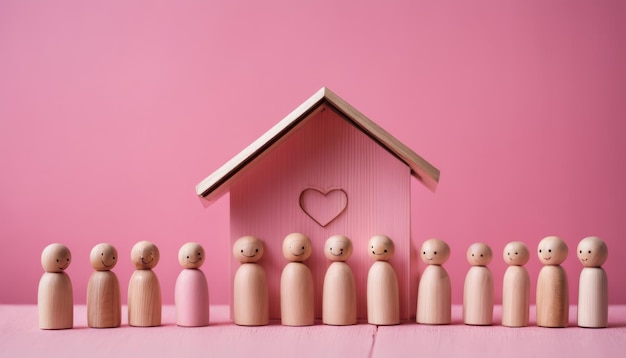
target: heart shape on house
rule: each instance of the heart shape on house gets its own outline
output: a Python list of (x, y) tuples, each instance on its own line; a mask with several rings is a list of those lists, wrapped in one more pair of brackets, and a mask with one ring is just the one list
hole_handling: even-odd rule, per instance
[(299, 204), (304, 213), (307, 215), (320, 226), (325, 227), (341, 215), (346, 210), (348, 202), (348, 196), (344, 189), (332, 189), (327, 191), (323, 191), (315, 188), (307, 188), (301, 192), (299, 199)]

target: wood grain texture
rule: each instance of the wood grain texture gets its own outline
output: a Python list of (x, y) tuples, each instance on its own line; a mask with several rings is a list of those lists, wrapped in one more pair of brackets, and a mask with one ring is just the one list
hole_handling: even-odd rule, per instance
[(130, 278), (128, 292), (128, 322), (130, 326), (146, 327), (161, 326), (162, 305), (162, 301), (160, 285), (157, 275), (151, 270), (136, 270)]
[(372, 265), (368, 273), (367, 286), (367, 319), (369, 324), (384, 325), (394, 325), (400, 323), (399, 311), (399, 294), (397, 277), (394, 269), (387, 261), (375, 261)]
[(234, 314), (233, 318), (236, 325), (253, 326), (267, 325), (269, 322), (268, 310), (269, 306), (268, 301), (268, 289), (265, 271), (258, 263), (243, 263), (236, 272), (234, 280), (234, 303), (233, 308)]
[(565, 270), (559, 265), (550, 265), (542, 267), (538, 277), (536, 293), (537, 319), (537, 326), (559, 328), (568, 327), (569, 311), (568, 280)]
[[(315, 318), (321, 318), (322, 289), (324, 276), (329, 263), (323, 253), (324, 242), (332, 235), (342, 234), (353, 240), (354, 252), (347, 262), (353, 270), (357, 293), (357, 315), (359, 319), (367, 319), (366, 294), (367, 276), (371, 261), (367, 247), (369, 238), (378, 234), (385, 234), (395, 242), (396, 254), (389, 261), (398, 276), (401, 319), (408, 319), (415, 310), (415, 296), (409, 300), (409, 293), (417, 291), (418, 276), (410, 270), (410, 256), (412, 252), (410, 237), (410, 168), (330, 109), (315, 113), (314, 118), (287, 137), (280, 147), (270, 153), (255, 165), (230, 188), (231, 246), (240, 236), (253, 235), (265, 242), (265, 254), (259, 262), (266, 271), (269, 291), (270, 319), (280, 319), (280, 275), (286, 260), (282, 254), (282, 240), (288, 233), (299, 232), (309, 237), (312, 244), (312, 254), (306, 262), (313, 275), (315, 300)], [(342, 188), (348, 196), (347, 208), (335, 219), (323, 228), (300, 209), (299, 200), (302, 191), (313, 187), (324, 190)], [(231, 259), (231, 276), (237, 269), (240, 263)]]
[(463, 320), (465, 324), (472, 325), (489, 325), (493, 324), (494, 290), (493, 274), (486, 266), (472, 266), (469, 270), (465, 279), (463, 295)]
[(177, 278), (175, 285), (174, 299), (176, 310), (176, 324), (180, 326), (191, 327), (199, 327), (208, 325), (210, 320), (209, 303), (209, 291), (207, 281), (204, 273), (199, 269), (191, 268), (193, 269), (183, 269)]
[(428, 265), (425, 269), (420, 280), (418, 293), (416, 322), (422, 324), (431, 324), (438, 325), (451, 323), (451, 283), (449, 275), (443, 267), (439, 265)]
[(330, 325), (349, 325), (356, 324), (357, 320), (357, 300), (354, 277), (351, 268), (344, 262), (332, 262), (327, 271), (324, 280), (322, 306), (322, 323)]
[(305, 264), (298, 262), (290, 262), (284, 268), (281, 277), (280, 287), (281, 319), (281, 324), (289, 326), (305, 326), (314, 324), (315, 314), (313, 283), (313, 278), (310, 270)]
[(44, 329), (67, 329), (73, 327), (73, 297), (72, 284), (68, 275), (64, 272), (45, 272), (41, 277), (38, 288), (38, 298), (39, 328)]
[(530, 293), (530, 278), (528, 272), (524, 266), (509, 266), (506, 271), (503, 279), (502, 314), (502, 325), (512, 327), (524, 327), (528, 325), (529, 319)]
[(600, 267), (586, 267), (582, 269), (579, 280), (578, 313), (577, 318), (578, 326), (592, 328), (603, 328), (608, 326), (608, 278), (604, 269)]
[(119, 327), (121, 324), (121, 297), (119, 281), (115, 273), (111, 271), (94, 271), (91, 276), (88, 283), (86, 301), (87, 308), (88, 326), (94, 328), (108, 328)]

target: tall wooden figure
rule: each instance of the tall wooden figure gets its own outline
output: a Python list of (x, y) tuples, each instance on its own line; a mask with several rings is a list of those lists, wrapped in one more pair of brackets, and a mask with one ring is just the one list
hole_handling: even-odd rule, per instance
[(421, 257), (424, 263), (428, 265), (423, 273), (419, 283), (418, 294), (416, 322), (422, 324), (451, 324), (451, 282), (448, 273), (442, 266), (448, 259), (450, 254), (449, 246), (444, 241), (437, 239), (429, 239), (422, 244), (421, 251)]
[(121, 298), (119, 282), (116, 274), (110, 270), (116, 265), (118, 256), (117, 251), (112, 245), (105, 243), (100, 243), (93, 247), (90, 254), (90, 260), (92, 267), (96, 270), (91, 276), (88, 283), (86, 303), (87, 305), (87, 318), (88, 326), (94, 328), (108, 328), (119, 327), (121, 324)]
[(322, 314), (322, 320), (324, 324), (333, 325), (349, 325), (356, 324), (357, 320), (356, 301), (356, 288), (354, 276), (350, 267), (345, 261), (351, 256), (353, 248), (350, 239), (341, 235), (333, 235), (325, 243), (324, 253), (326, 257), (331, 263), (327, 270), (324, 278), (323, 291)]
[(568, 257), (568, 248), (566, 243), (558, 237), (554, 236), (549, 236), (540, 241), (538, 248), (538, 256), (543, 266), (539, 273), (536, 292), (536, 304), (537, 326), (546, 327), (567, 327), (569, 315), (568, 279), (565, 271), (560, 265)]
[(176, 281), (175, 290), (176, 324), (179, 326), (192, 327), (199, 327), (209, 325), (209, 294), (207, 281), (204, 273), (200, 268), (205, 260), (205, 252), (203, 248), (200, 244), (193, 242), (188, 242), (181, 247), (178, 254), (179, 263), (183, 268)]
[(64, 271), (71, 264), (71, 252), (65, 245), (54, 243), (49, 245), (42, 251), (41, 260), (42, 266), (45, 271), (40, 280), (38, 288), (38, 303), (39, 329), (68, 329), (73, 327), (73, 297), (72, 284), (70, 278)]
[(157, 275), (151, 270), (156, 266), (159, 261), (160, 256), (158, 248), (152, 243), (148, 241), (140, 241), (134, 245), (131, 251), (131, 260), (134, 265), (136, 270), (132, 275), (129, 283), (128, 294), (128, 322), (130, 326), (147, 327), (157, 326), (161, 325), (161, 318), (162, 302), (160, 285)]
[(267, 325), (269, 322), (269, 305), (268, 290), (266, 274), (262, 266), (256, 263), (263, 255), (264, 251), (264, 243), (259, 239), (252, 236), (245, 236), (238, 239), (234, 244), (233, 249), (233, 253), (236, 259), (242, 263), (235, 275), (234, 280), (234, 290), (233, 294), (234, 302), (233, 308), (234, 314), (234, 323), (238, 325), (249, 326), (254, 326)]
[(503, 254), (503, 259), (509, 266), (505, 272), (503, 280), (502, 313), (502, 325), (510, 327), (524, 327), (528, 325), (529, 319), (530, 287), (530, 278), (528, 272), (524, 266), (529, 260), (530, 256), (529, 250), (525, 244), (519, 241), (515, 241), (507, 244), (504, 249)]
[(608, 279), (605, 270), (601, 267), (605, 262), (608, 256), (608, 249), (606, 243), (598, 237), (586, 237), (578, 244), (577, 251), (577, 255), (583, 266), (580, 276), (579, 281), (578, 316), (578, 326), (592, 328), (603, 328), (608, 326)]
[(399, 290), (397, 276), (394, 269), (388, 261), (394, 255), (394, 244), (392, 240), (386, 236), (382, 235), (376, 235), (371, 238), (368, 244), (368, 253), (375, 261), (369, 269), (367, 279), (367, 311), (368, 323), (378, 325), (394, 325), (400, 323), (399, 314)]
[(290, 261), (284, 268), (281, 275), (280, 287), (281, 321), (283, 325), (292, 326), (306, 326), (314, 324), (314, 302), (313, 279), (310, 269), (303, 263), (312, 253), (312, 247), (310, 239), (306, 236), (300, 233), (291, 233), (285, 237), (282, 248), (283, 254), (286, 259)]
[(487, 265), (491, 262), (492, 256), (492, 251), (488, 245), (481, 243), (473, 243), (468, 249), (466, 257), (468, 261), (472, 266), (466, 276), (464, 285), (463, 308), (463, 320), (465, 324), (472, 325), (491, 325), (493, 318), (493, 307), (494, 285), (493, 276)]

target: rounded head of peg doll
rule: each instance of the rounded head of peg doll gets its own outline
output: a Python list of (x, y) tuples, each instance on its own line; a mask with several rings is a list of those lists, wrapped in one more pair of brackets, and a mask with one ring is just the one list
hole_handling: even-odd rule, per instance
[(564, 262), (568, 255), (568, 249), (567, 245), (563, 240), (556, 236), (548, 236), (541, 240), (538, 246), (538, 257), (542, 264), (547, 265), (559, 265)]
[(107, 271), (112, 269), (116, 265), (118, 256), (117, 250), (112, 245), (105, 243), (99, 243), (92, 248), (90, 255), (90, 261), (93, 268), (98, 271)]
[(467, 251), (466, 256), (469, 263), (473, 266), (487, 266), (491, 262), (492, 258), (492, 252), (491, 248), (487, 245), (483, 243), (472, 243)]
[(577, 247), (577, 255), (579, 259), (584, 267), (601, 267), (605, 262), (608, 256), (608, 249), (606, 243), (601, 239), (597, 237), (591, 236), (592, 237), (587, 237), (580, 241)]
[(450, 249), (447, 243), (439, 239), (434, 238), (427, 240), (422, 244), (421, 251), (421, 257), (423, 262), (429, 265), (441, 265), (445, 263), (448, 259), (450, 254)]
[(235, 241), (233, 248), (233, 253), (236, 259), (242, 263), (250, 263), (258, 261), (263, 255), (264, 251), (264, 246), (263, 241), (255, 237), (251, 236), (244, 236)]
[(369, 240), (368, 247), (368, 252), (370, 256), (377, 261), (388, 261), (393, 255), (395, 250), (393, 241), (388, 237), (384, 235), (375, 235)]
[(324, 250), (325, 255), (328, 260), (335, 262), (342, 262), (347, 260), (351, 255), (353, 250), (351, 240), (345, 236), (341, 235), (334, 235), (326, 240)]
[(530, 259), (530, 255), (529, 251), (527, 247), (523, 242), (518, 241), (514, 241), (508, 243), (505, 247), (503, 253), (503, 258), (505, 262), (509, 265), (514, 266), (522, 266), (526, 264)]
[(131, 250), (131, 260), (135, 268), (139, 270), (152, 269), (158, 264), (160, 257), (159, 251), (156, 245), (148, 241), (140, 241), (133, 246)]
[(202, 266), (205, 259), (205, 252), (203, 248), (199, 243), (193, 242), (188, 242), (181, 246), (178, 255), (178, 259), (181, 266), (186, 269), (196, 269)]
[(312, 253), (312, 245), (310, 239), (306, 235), (299, 233), (289, 233), (285, 238), (283, 242), (282, 249), (284, 257), (288, 260), (294, 262), (301, 262), (309, 258)]
[(71, 253), (69, 249), (64, 245), (58, 243), (54, 243), (47, 246), (42, 252), (41, 259), (41, 263), (43, 268), (45, 272), (57, 273), (62, 272), (70, 265), (71, 261)]

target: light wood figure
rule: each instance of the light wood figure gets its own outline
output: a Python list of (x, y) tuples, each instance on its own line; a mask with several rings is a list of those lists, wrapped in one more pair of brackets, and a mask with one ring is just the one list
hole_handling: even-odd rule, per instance
[(489, 246), (483, 243), (474, 243), (468, 248), (466, 257), (468, 261), (472, 266), (466, 276), (464, 285), (463, 308), (463, 320), (465, 324), (472, 325), (491, 325), (493, 320), (493, 309), (494, 285), (493, 276), (487, 265), (492, 261), (492, 252)]
[(353, 248), (350, 239), (341, 235), (333, 235), (325, 242), (324, 253), (326, 257), (331, 263), (326, 272), (324, 279), (323, 290), (322, 313), (322, 320), (324, 324), (333, 325), (349, 325), (356, 324), (357, 320), (356, 301), (356, 288), (354, 276), (350, 267), (345, 261), (351, 256)]
[(269, 322), (269, 307), (268, 288), (265, 270), (262, 266), (256, 263), (263, 255), (264, 251), (264, 243), (259, 239), (252, 236), (245, 236), (238, 239), (233, 246), (233, 253), (236, 259), (242, 263), (235, 274), (234, 281), (234, 303), (233, 307), (234, 317), (234, 323), (238, 325), (249, 326), (254, 326), (267, 325)]
[(39, 329), (68, 329), (73, 327), (73, 297), (72, 284), (70, 278), (64, 271), (71, 264), (71, 252), (65, 245), (54, 243), (47, 246), (43, 251), (41, 257), (41, 262), (44, 272), (39, 282), (38, 291), (38, 305)]
[(537, 282), (536, 299), (536, 304), (537, 326), (558, 328), (561, 327), (567, 327), (569, 315), (568, 279), (565, 271), (560, 265), (568, 257), (568, 248), (565, 242), (558, 237), (554, 236), (549, 236), (540, 241), (538, 248), (538, 255), (540, 262), (544, 265), (540, 270)]
[(93, 247), (90, 254), (90, 260), (92, 267), (96, 270), (91, 276), (88, 283), (86, 300), (87, 308), (87, 318), (88, 326), (94, 328), (108, 328), (119, 327), (121, 324), (121, 297), (119, 281), (115, 273), (111, 271), (115, 266), (117, 262), (118, 256), (117, 250), (112, 245), (105, 243), (100, 243)]
[(393, 267), (388, 261), (391, 259), (394, 253), (394, 244), (392, 240), (386, 236), (382, 235), (376, 235), (371, 238), (368, 244), (368, 250), (369, 256), (375, 260), (368, 272), (367, 281), (367, 311), (368, 323), (378, 325), (394, 325), (400, 323), (399, 312), (399, 289), (397, 276)]
[(193, 242), (188, 242), (181, 246), (178, 255), (178, 260), (183, 269), (177, 278), (175, 286), (175, 293), (176, 323), (178, 326), (193, 327), (200, 327), (209, 325), (209, 293), (207, 281), (204, 273), (200, 268), (205, 260), (205, 252), (203, 248), (200, 244)]
[(162, 303), (160, 284), (157, 276), (152, 270), (159, 262), (160, 255), (157, 246), (148, 241), (140, 241), (134, 245), (131, 251), (131, 260), (136, 269), (130, 279), (128, 291), (128, 322), (130, 326), (147, 327), (157, 326), (161, 325)]
[(313, 278), (310, 269), (303, 263), (312, 253), (312, 245), (310, 239), (306, 236), (300, 233), (291, 233), (285, 237), (282, 248), (283, 254), (286, 259), (290, 261), (284, 268), (281, 275), (280, 287), (281, 321), (283, 325), (292, 326), (306, 326), (314, 324), (314, 301)]
[(583, 266), (579, 280), (578, 315), (577, 321), (579, 327), (596, 328), (603, 328), (608, 326), (608, 279), (605, 270), (601, 267), (605, 262), (608, 256), (608, 249), (606, 243), (598, 237), (586, 237), (578, 244), (577, 251), (577, 255)]
[(530, 277), (524, 265), (529, 261), (530, 255), (528, 248), (523, 242), (515, 241), (507, 244), (504, 249), (503, 254), (503, 259), (509, 266), (505, 272), (503, 280), (502, 313), (502, 325), (510, 327), (523, 327), (528, 326), (529, 318), (530, 290)]
[(420, 279), (418, 291), (416, 322), (422, 324), (451, 324), (451, 282), (448, 273), (442, 266), (448, 259), (450, 254), (450, 248), (444, 241), (437, 239), (429, 239), (422, 244), (421, 251), (421, 255), (422, 261), (428, 265), (425, 269)]

